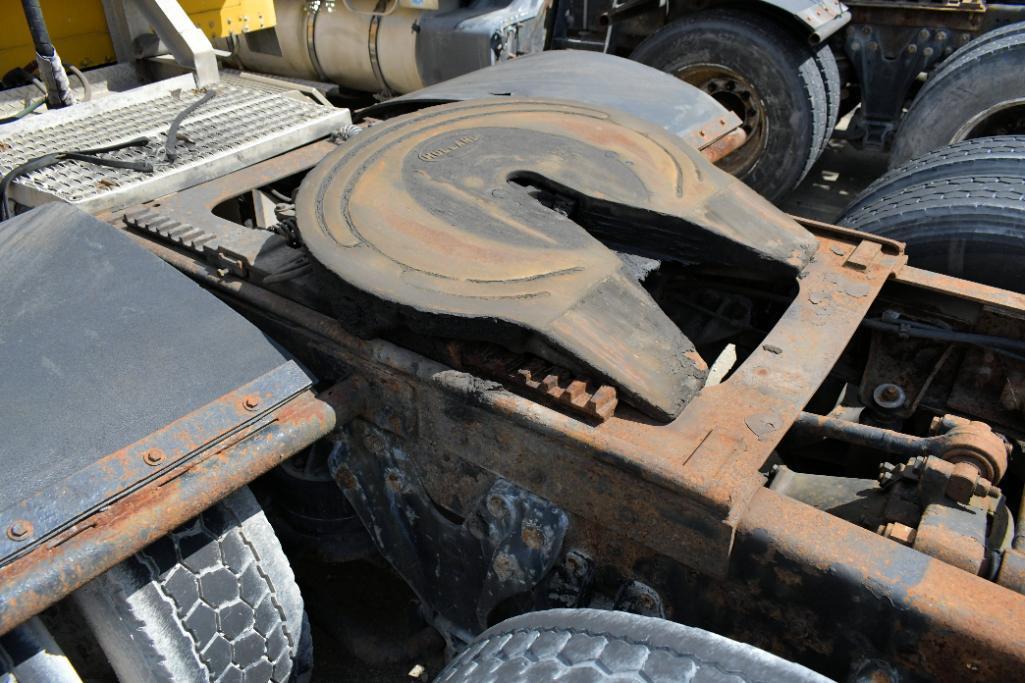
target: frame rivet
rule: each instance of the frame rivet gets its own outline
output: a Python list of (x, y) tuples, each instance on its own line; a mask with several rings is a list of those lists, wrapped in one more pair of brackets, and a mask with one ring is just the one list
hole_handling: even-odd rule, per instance
[(249, 411), (253, 411), (257, 409), (260, 404), (260, 400), (259, 396), (254, 395), (250, 395), (243, 398), (242, 404), (245, 409)]

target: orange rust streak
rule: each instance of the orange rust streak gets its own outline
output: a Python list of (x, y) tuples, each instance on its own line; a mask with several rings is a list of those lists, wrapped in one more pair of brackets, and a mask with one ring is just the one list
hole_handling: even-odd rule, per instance
[(1025, 596), (913, 550), (816, 509), (763, 488), (755, 495), (738, 529), (738, 535), (757, 535), (772, 548), (762, 562), (776, 563), (782, 556), (795, 561), (811, 574), (850, 572), (867, 586), (877, 600), (891, 604), (900, 614), (910, 610), (930, 624), (914, 653), (899, 653), (928, 668), (923, 677), (943, 681), (965, 680), (974, 670), (979, 680), (1018, 680), (1025, 664)]
[(105, 571), (283, 461), (330, 430), (336, 422), (335, 407), (306, 392), (277, 412), (273, 423), (244, 441), (216, 449), (187, 467), (172, 470), (160, 479), (125, 497), (25, 556), (0, 569), (0, 590), (4, 594), (3, 608), (0, 612), (0, 635), (51, 605)]
[(711, 143), (700, 148), (701, 154), (710, 162), (715, 163), (741, 147), (747, 139), (747, 133), (741, 128), (737, 128)]
[(1013, 309), (1017, 311), (1025, 311), (1025, 294), (1008, 291), (942, 274), (932, 272), (909, 266), (905, 266), (896, 273), (895, 281), (944, 294), (956, 293), (962, 298), (979, 303)]

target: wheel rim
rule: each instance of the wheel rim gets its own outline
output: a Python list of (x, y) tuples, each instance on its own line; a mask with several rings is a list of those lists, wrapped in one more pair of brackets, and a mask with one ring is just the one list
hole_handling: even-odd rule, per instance
[(735, 176), (742, 177), (751, 170), (766, 147), (769, 126), (764, 102), (760, 93), (746, 78), (727, 66), (716, 64), (692, 64), (675, 69), (671, 72), (678, 78), (702, 90), (742, 120), (742, 127), (748, 138), (742, 146), (719, 161), (716, 165)]
[(1025, 132), (1025, 97), (999, 103), (977, 114), (959, 128), (950, 142), (954, 143), (973, 138), (997, 135), (1019, 134)]

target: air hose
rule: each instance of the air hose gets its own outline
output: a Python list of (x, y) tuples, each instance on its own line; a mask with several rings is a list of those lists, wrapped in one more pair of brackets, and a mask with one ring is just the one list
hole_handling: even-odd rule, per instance
[(42, 80), (46, 86), (48, 107), (52, 109), (74, 105), (74, 97), (67, 74), (50, 39), (39, 0), (22, 0), (23, 11), (31, 34), (36, 53), (36, 59)]

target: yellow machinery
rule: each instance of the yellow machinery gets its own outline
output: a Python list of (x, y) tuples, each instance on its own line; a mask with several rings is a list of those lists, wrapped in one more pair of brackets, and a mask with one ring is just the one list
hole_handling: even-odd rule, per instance
[[(543, 50), (550, 0), (39, 0), (49, 36), (65, 64), (82, 68), (152, 56), (156, 47), (173, 52), (182, 35), (190, 34), (193, 47), (178, 44), (179, 52), (206, 47), (205, 70), (196, 73), (201, 82), (217, 81), (213, 47), (231, 56), (230, 65), (249, 71), (338, 84), (345, 88), (388, 96), (409, 92), (505, 60)], [(32, 41), (18, 0), (0, 0), (0, 7), (14, 28), (0, 34), (0, 74), (33, 61)], [(160, 40), (149, 40), (147, 33), (161, 33), (155, 25), (174, 14), (174, 23), (163, 26)]]
[[(50, 35), (64, 63), (84, 68), (110, 63), (116, 61), (102, 0), (41, 0)], [(181, 4), (192, 20), (211, 39), (225, 38), (276, 26), (276, 17), (273, 0), (179, 0)], [(11, 69), (32, 63), (35, 59), (32, 42), (19, 0), (0, 0), (0, 14), (6, 23), (0, 33), (0, 75)]]

